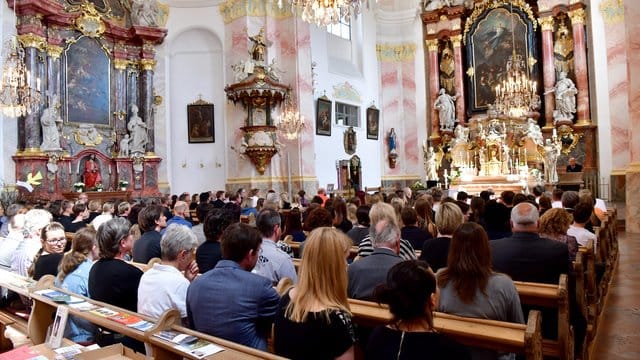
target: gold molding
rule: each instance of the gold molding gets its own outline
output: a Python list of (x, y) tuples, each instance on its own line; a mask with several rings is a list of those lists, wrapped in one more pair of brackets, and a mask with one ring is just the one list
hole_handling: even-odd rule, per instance
[(474, 67), (469, 67), (467, 71), (466, 72), (466, 73), (469, 77), (473, 77), (475, 73)]
[(49, 57), (56, 59), (60, 58), (61, 54), (62, 53), (64, 49), (63, 47), (51, 44), (47, 44), (46, 46), (46, 50)]
[(553, 31), (554, 27), (554, 20), (552, 16), (547, 16), (549, 17), (543, 17), (538, 19), (538, 22), (541, 27), (542, 32), (543, 31)]
[(421, 179), (421, 175), (417, 174), (413, 175), (408, 175), (388, 176), (383, 176), (381, 177), (381, 181), (398, 180), (419, 180)]
[(93, 3), (86, 2), (80, 5), (80, 11), (83, 13), (74, 21), (75, 28), (83, 34), (90, 37), (96, 38), (101, 36), (106, 30), (106, 26), (99, 13), (95, 7)]
[[(466, 45), (466, 36), (477, 19), (485, 10), (494, 9), (501, 7), (505, 7), (509, 4), (502, 0), (486, 0), (482, 3), (476, 4), (474, 9), (472, 13), (469, 17), (465, 22), (465, 28), (463, 34), (463, 41)], [(523, 0), (512, 0), (513, 7), (519, 8), (524, 12), (525, 12), (532, 23), (534, 33), (536, 31), (538, 23), (535, 17), (532, 9), (530, 5)]]
[(640, 172), (640, 162), (633, 162), (635, 163), (630, 163), (626, 172), (627, 174), (631, 172), (632, 173), (636, 173)]
[[(254, 177), (248, 177), (244, 178), (240, 178), (230, 179), (225, 182), (228, 184), (232, 184), (255, 183), (270, 183), (275, 182), (284, 182), (288, 181), (288, 177), (271, 177), (264, 179), (258, 179)], [(301, 181), (306, 182), (317, 181), (317, 177), (305, 176), (292, 176), (291, 179), (293, 181)]]
[(22, 156), (44, 155), (46, 155), (41, 150), (39, 147), (34, 147), (32, 148), (25, 148), (21, 153)]
[(454, 48), (458, 48), (461, 47), (462, 39), (462, 35), (458, 34), (460, 35), (455, 35), (450, 37), (452, 44)]
[(380, 62), (400, 62), (413, 61), (415, 57), (415, 53), (416, 47), (415, 43), (404, 43), (402, 44), (376, 44), (376, 49), (377, 57)]
[(150, 59), (141, 59), (140, 61), (140, 65), (142, 69), (142, 70), (149, 71), (154, 71), (155, 66), (157, 62), (156, 60)]
[(26, 48), (28, 47), (35, 48), (43, 52), (46, 47), (46, 38), (30, 33), (18, 35), (18, 39), (21, 45)]
[(237, 19), (248, 17), (269, 17), (277, 19), (282, 19), (291, 17), (293, 14), (290, 6), (286, 6), (279, 7), (277, 1), (253, 0), (226, 0), (219, 5), (219, 10), (223, 18), (224, 23), (227, 24)]
[(125, 70), (129, 64), (130, 62), (126, 59), (115, 58), (114, 61), (114, 68), (118, 70)]
[(624, 5), (622, 0), (605, 0), (600, 3), (599, 8), (605, 24), (618, 24), (624, 22)]
[(430, 40), (425, 40), (425, 43), (428, 49), (428, 51), (433, 51), (437, 52), (438, 50), (438, 39), (432, 39)]
[(586, 13), (584, 9), (580, 8), (580, 9), (573, 10), (568, 13), (569, 16), (571, 20), (572, 25), (583, 24), (585, 23), (586, 15)]

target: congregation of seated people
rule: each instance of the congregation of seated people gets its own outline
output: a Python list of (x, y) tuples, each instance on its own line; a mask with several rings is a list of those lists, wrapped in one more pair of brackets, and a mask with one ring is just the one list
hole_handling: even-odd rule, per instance
[[(408, 188), (387, 194), (358, 192), (353, 198), (345, 199), (320, 189), (310, 199), (304, 190), (292, 195), (257, 189), (176, 195), (136, 201), (90, 201), (84, 192), (78, 199), (33, 204), (15, 203), (3, 210), (0, 231), (0, 268), (37, 280), (46, 275), (55, 275), (55, 285), (72, 292), (154, 318), (171, 309), (177, 309), (184, 325), (198, 331), (265, 351), (272, 335), (275, 354), (294, 359), (353, 359), (358, 351), (367, 359), (515, 359), (515, 354), (504, 354), (484, 349), (468, 348), (434, 331), (432, 311), (524, 324), (526, 317), (513, 281), (557, 284), (560, 274), (568, 274), (579, 247), (596, 238), (593, 232), (606, 212), (587, 190), (581, 193), (535, 187), (530, 195), (485, 190), (475, 197), (461, 191), (452, 199), (436, 188), (414, 193)], [(388, 303), (393, 320), (389, 325), (364, 331), (353, 324), (348, 298)], [(145, 351), (143, 344), (117, 334), (106, 338), (94, 325), (71, 315), (64, 336), (81, 344), (121, 342), (139, 351)], [(20, 298), (9, 292), (2, 300), (3, 305), (19, 306)], [(278, 294), (275, 286), (287, 277), (293, 286)], [(144, 272), (135, 263), (146, 264), (154, 258), (160, 259)], [(300, 257), (299, 268), (294, 267), (294, 256)]]

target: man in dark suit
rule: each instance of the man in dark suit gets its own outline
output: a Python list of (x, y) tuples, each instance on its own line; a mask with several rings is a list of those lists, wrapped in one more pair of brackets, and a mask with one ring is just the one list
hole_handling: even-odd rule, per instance
[(374, 250), (370, 255), (352, 263), (348, 268), (348, 294), (350, 298), (369, 300), (373, 299), (373, 293), (376, 286), (385, 282), (388, 270), (397, 263), (403, 260), (398, 256), (400, 245), (400, 230), (398, 226), (386, 220), (382, 220), (371, 227), (371, 240)]
[(557, 284), (561, 273), (568, 273), (569, 267), (569, 256), (567, 244), (561, 242), (539, 237), (538, 228), (539, 212), (533, 204), (525, 202), (519, 204), (512, 209), (510, 221), (513, 235), (509, 237), (490, 242), (494, 270), (510, 275), (514, 281), (522, 281)]
[(566, 172), (582, 172), (583, 167), (579, 164), (576, 161), (575, 157), (571, 157), (569, 160), (569, 165), (567, 165), (566, 170)]

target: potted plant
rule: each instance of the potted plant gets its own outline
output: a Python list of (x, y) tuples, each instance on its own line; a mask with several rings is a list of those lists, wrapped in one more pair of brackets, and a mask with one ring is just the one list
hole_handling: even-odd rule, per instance
[(128, 181), (124, 180), (120, 180), (118, 184), (121, 191), (126, 191), (128, 187), (129, 183)]
[(86, 185), (82, 182), (77, 182), (73, 184), (73, 189), (74, 187), (75, 192), (84, 192), (85, 186)]

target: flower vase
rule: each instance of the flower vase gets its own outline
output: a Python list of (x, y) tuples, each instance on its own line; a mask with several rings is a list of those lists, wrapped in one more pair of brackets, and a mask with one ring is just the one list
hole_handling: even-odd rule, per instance
[(120, 190), (122, 191), (126, 191), (127, 189), (127, 187), (121, 187)]
[(81, 193), (84, 192), (84, 188), (82, 187), (75, 187), (75, 192)]

